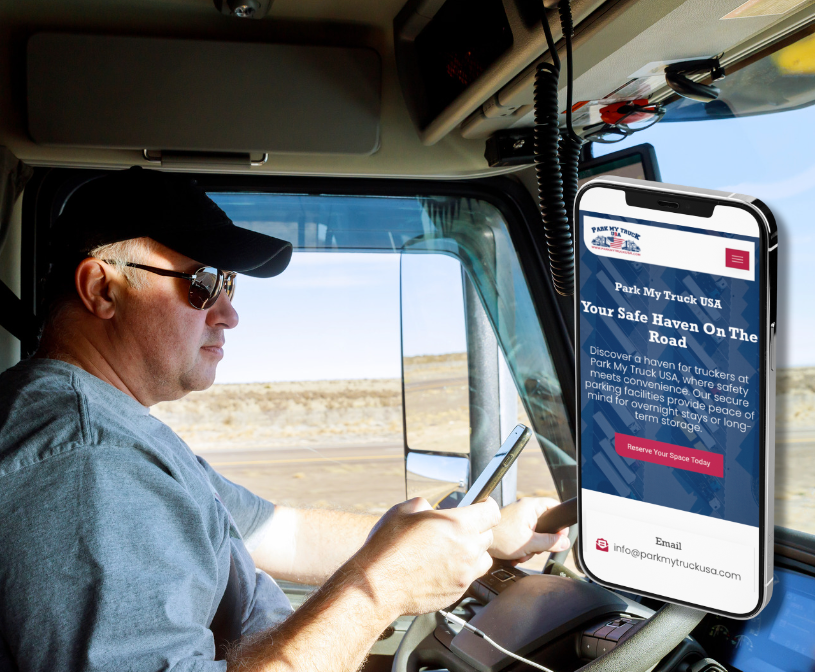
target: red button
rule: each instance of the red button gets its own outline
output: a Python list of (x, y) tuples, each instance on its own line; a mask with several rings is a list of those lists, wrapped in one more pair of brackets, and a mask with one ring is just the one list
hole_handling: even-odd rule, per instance
[(723, 477), (723, 455), (717, 453), (684, 447), (658, 441), (615, 433), (615, 451), (621, 456), (718, 477)]
[(726, 248), (726, 267), (741, 270), (745, 270), (749, 271), (750, 267), (750, 253), (749, 251)]

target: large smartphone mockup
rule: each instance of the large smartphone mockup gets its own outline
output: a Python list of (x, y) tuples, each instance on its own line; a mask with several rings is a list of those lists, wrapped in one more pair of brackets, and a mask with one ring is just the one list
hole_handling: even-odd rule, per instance
[(777, 227), (767, 207), (751, 197), (624, 178), (600, 177), (581, 187), (575, 204), (577, 289), (576, 295), (579, 559), (587, 575), (601, 584), (735, 618), (750, 618), (770, 600), (773, 571), (773, 499)]

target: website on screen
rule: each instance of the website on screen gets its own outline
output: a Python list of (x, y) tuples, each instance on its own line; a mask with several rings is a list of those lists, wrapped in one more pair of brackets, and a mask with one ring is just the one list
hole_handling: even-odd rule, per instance
[(761, 487), (761, 310), (758, 225), (747, 212), (718, 205), (709, 219), (628, 207), (614, 207), (612, 199), (590, 198), (591, 188), (582, 201), (579, 222), (579, 299), (581, 447), (581, 527), (585, 567), (599, 580), (731, 613), (745, 613), (757, 605)]

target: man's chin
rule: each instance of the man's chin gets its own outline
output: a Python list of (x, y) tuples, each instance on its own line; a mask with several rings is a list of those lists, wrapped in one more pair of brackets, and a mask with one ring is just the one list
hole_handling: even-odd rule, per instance
[(217, 363), (209, 364), (198, 363), (200, 364), (192, 370), (187, 372), (180, 381), (183, 392), (181, 396), (193, 391), (202, 391), (207, 389), (212, 386), (215, 381)]

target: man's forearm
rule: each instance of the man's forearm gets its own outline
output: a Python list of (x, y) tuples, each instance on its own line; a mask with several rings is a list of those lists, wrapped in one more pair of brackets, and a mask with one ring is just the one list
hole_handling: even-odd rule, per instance
[(358, 669), (378, 637), (401, 614), (426, 614), (456, 602), (471, 583), (489, 569), (493, 561), (487, 551), (493, 540), (492, 530), (500, 520), (501, 514), (494, 499), (459, 509), (433, 511), (425, 499), (415, 498), (391, 508), (375, 526), (367, 541), (298, 610), (278, 627), (242, 642), (227, 658), (230, 671), (277, 672), (292, 670), (299, 672), (351, 672)]
[(233, 649), (227, 658), (229, 671), (254, 672), (325, 672), (351, 672), (358, 670), (377, 638), (400, 614), (378, 597), (372, 585), (356, 567), (353, 558), (335, 574), (320, 588), (288, 619), (273, 629), (249, 638)]
[(322, 584), (341, 565), (363, 545), (372, 527), (378, 520), (378, 516), (319, 509), (309, 510), (278, 506), (258, 546), (251, 554), (256, 565), (276, 578), (316, 585)]

